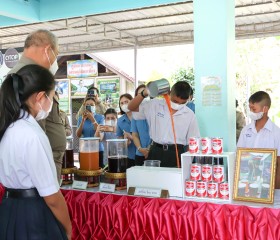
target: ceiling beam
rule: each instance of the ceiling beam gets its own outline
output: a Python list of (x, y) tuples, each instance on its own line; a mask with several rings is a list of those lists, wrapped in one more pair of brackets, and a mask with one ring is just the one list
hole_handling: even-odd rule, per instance
[(40, 21), (39, 8), (40, 10), (40, 2), (35, 0), (16, 0), (18, 1), (12, 0), (0, 0), (0, 16), (6, 17), (12, 19), (10, 23), (6, 22), (0, 22), (0, 26), (5, 26), (9, 23), (11, 25), (15, 23), (15, 20), (18, 20), (20, 25), (23, 22), (31, 23)]
[(271, 2), (279, 8), (280, 8), (280, 3), (275, 0), (271, 0)]

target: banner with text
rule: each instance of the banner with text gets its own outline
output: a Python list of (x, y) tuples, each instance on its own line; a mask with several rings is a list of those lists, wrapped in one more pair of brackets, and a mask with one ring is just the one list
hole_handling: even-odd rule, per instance
[(74, 61), (67, 61), (67, 77), (70, 78), (80, 78), (93, 77), (98, 76), (98, 66), (96, 61), (92, 60), (78, 60)]

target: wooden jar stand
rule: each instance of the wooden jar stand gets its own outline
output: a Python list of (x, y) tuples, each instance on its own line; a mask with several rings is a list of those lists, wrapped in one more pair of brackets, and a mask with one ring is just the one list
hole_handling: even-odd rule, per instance
[(88, 187), (98, 187), (100, 183), (100, 176), (103, 172), (104, 171), (100, 168), (99, 170), (79, 170), (81, 169), (76, 170), (76, 174), (78, 179), (77, 180), (85, 181), (88, 182)]
[(104, 173), (105, 178), (107, 178), (110, 182), (111, 183), (116, 184), (116, 190), (125, 190), (127, 186), (126, 185), (126, 175), (125, 171), (124, 173), (113, 173), (106, 171)]
[(73, 168), (62, 168), (61, 172), (62, 184), (63, 185), (68, 185), (73, 183), (74, 178), (74, 174), (77, 169), (76, 167), (71, 167)]

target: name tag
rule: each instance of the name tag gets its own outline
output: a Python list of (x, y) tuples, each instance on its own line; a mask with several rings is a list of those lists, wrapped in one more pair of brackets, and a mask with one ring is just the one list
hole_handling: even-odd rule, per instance
[(99, 187), (99, 191), (104, 192), (113, 192), (111, 193), (115, 192), (115, 189), (116, 185), (115, 184), (101, 183), (100, 183)]
[(74, 180), (72, 186), (73, 189), (79, 189), (86, 190), (87, 188), (88, 182), (82, 181), (80, 181)]
[(142, 196), (153, 197), (160, 197), (161, 195), (161, 189), (148, 188), (144, 188), (136, 187), (135, 190), (134, 195)]

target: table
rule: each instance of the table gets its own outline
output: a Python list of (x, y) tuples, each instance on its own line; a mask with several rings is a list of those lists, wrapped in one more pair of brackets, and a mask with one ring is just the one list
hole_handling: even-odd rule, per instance
[(247, 206), (227, 204), (219, 204), (189, 201), (166, 199), (141, 197), (74, 190), (61, 190), (65, 197), (69, 210), (72, 221), (73, 231), (73, 239), (78, 240), (103, 239), (116, 240), (120, 239), (135, 240), (181, 240), (193, 239), (202, 240), (217, 239), (221, 240), (234, 239), (280, 239), (280, 209), (261, 207), (257, 208)]

